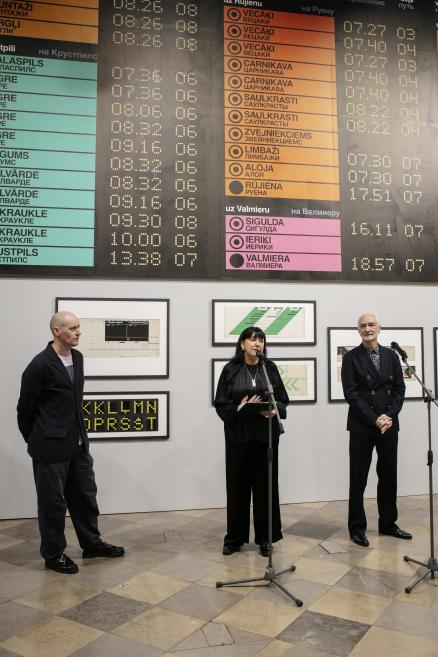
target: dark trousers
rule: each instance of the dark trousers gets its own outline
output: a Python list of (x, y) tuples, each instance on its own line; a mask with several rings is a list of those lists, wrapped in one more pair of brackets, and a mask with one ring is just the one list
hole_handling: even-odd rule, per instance
[[(238, 443), (231, 441), (226, 441), (226, 477), (227, 499), (227, 533), (224, 539), (224, 545), (239, 546), (249, 542), (251, 492), (253, 501), (253, 512), (255, 543), (260, 545), (268, 542), (268, 478), (267, 445), (259, 442)], [(273, 447), (273, 493), (272, 506), (273, 528), (273, 543), (282, 538), (278, 487), (278, 442)]]
[(83, 549), (101, 542), (98, 526), (98, 519), (99, 511), (96, 500), (97, 487), (95, 481), (92, 457), (86, 453), (83, 447), (78, 445), (76, 454), (67, 462), (48, 464), (33, 461), (33, 467), (38, 503), (38, 518), (41, 541), (40, 553), (44, 559), (50, 559), (58, 556), (63, 553), (66, 547), (65, 532), (65, 517), (68, 509), (80, 544)]
[(397, 459), (398, 431), (374, 437), (350, 432), (350, 484), (348, 525), (350, 536), (358, 532), (365, 533), (367, 524), (363, 501), (363, 497), (367, 482), (374, 446), (377, 452), (377, 465), (376, 469), (378, 477), (377, 498), (379, 516), (378, 531), (386, 531), (392, 529), (398, 517), (396, 501), (397, 497)]

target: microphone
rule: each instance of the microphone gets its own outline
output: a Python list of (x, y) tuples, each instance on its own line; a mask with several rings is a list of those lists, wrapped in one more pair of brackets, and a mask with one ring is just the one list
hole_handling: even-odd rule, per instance
[(257, 351), (256, 354), (257, 357), (263, 359), (265, 358), (265, 356), (263, 352), (261, 351)]
[(391, 343), (391, 349), (395, 350), (400, 356), (402, 359), (404, 361), (408, 359), (408, 356), (405, 350), (403, 350), (397, 342), (393, 341)]

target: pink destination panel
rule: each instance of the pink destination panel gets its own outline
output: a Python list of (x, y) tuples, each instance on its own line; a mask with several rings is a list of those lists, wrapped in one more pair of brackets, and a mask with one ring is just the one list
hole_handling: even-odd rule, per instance
[(236, 233), (245, 233), (288, 235), (307, 235), (330, 236), (341, 236), (341, 224), (339, 218), (312, 218), (290, 217), (281, 217), (261, 215), (232, 215), (228, 214), (226, 217), (226, 231)]
[(241, 253), (226, 251), (226, 268), (229, 270), (239, 270), (246, 271), (250, 270), (267, 271), (309, 271), (339, 272), (342, 270), (341, 261), (341, 255), (307, 254), (245, 253)]
[(246, 234), (242, 235), (238, 234), (227, 234), (227, 249), (232, 249), (237, 252), (256, 252), (289, 253), (340, 254), (341, 250), (341, 238), (337, 237), (274, 235)]
[(237, 270), (321, 271), (332, 272), (341, 271), (341, 228), (338, 210), (333, 210), (333, 218), (294, 217), (236, 214), (226, 214), (226, 269)]

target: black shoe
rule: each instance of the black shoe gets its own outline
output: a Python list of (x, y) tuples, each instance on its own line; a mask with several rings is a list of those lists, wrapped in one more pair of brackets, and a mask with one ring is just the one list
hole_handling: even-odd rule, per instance
[(83, 549), (82, 558), (84, 559), (88, 558), (105, 557), (119, 557), (123, 556), (125, 552), (123, 547), (119, 547), (109, 544), (105, 542), (102, 542), (95, 545)]
[(363, 547), (369, 547), (369, 542), (365, 534), (357, 532), (351, 535), (351, 540), (356, 544)]
[(67, 574), (72, 574), (77, 573), (79, 569), (77, 565), (66, 554), (62, 554), (57, 557), (52, 559), (45, 559), (45, 567), (53, 570), (60, 573)]
[(234, 553), (235, 552), (239, 552), (240, 550), (240, 546), (234, 545), (236, 546), (230, 545), (226, 545), (224, 544), (222, 552), (223, 555), (228, 556)]
[(411, 540), (412, 538), (412, 534), (401, 529), (396, 525), (394, 527), (389, 530), (383, 531), (379, 531), (380, 534), (385, 535), (391, 536), (400, 539)]
[(267, 543), (261, 543), (259, 547), (260, 554), (264, 557), (269, 557), (269, 544)]

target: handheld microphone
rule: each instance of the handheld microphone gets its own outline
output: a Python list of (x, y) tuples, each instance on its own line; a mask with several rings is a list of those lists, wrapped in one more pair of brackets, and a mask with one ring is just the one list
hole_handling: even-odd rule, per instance
[(261, 351), (257, 351), (256, 354), (257, 357), (263, 359), (265, 358), (264, 353)]
[(400, 356), (402, 359), (404, 361), (408, 359), (408, 356), (405, 350), (403, 350), (397, 342), (393, 341), (391, 343), (391, 349), (395, 350)]

